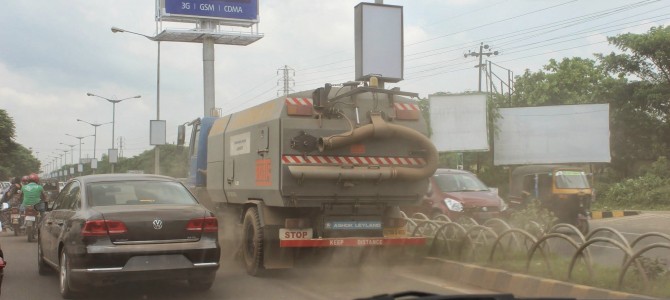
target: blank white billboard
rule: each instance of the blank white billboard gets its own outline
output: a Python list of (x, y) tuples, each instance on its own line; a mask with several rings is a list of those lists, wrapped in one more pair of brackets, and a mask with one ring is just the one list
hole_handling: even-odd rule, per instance
[(355, 57), (356, 65), (355, 72), (356, 80), (366, 80), (371, 75), (376, 75), (388, 82), (397, 82), (403, 79), (403, 6), (386, 5), (370, 3), (359, 3), (355, 8)]
[(511, 165), (557, 163), (583, 163), (610, 162), (609, 104), (590, 104), (588, 105), (570, 105), (516, 108), (504, 108), (500, 109), (501, 118), (496, 121), (499, 132), (494, 139), (494, 165)]
[(439, 152), (456, 151), (488, 151), (489, 149), (487, 130), (487, 121), (486, 94), (454, 94), (452, 95), (429, 96), (430, 106), (430, 120), (432, 132), (431, 139)]
[(150, 120), (150, 145), (166, 145), (166, 120)]

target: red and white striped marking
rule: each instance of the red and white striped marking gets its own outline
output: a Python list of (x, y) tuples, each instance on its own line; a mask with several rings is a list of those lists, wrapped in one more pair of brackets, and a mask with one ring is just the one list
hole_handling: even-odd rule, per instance
[(311, 106), (313, 106), (313, 100), (309, 98), (286, 98), (285, 103), (288, 105)]
[(395, 102), (394, 105), (397, 110), (411, 110), (420, 111), (420, 110), (419, 106), (415, 104), (405, 103)]
[(425, 165), (426, 161), (422, 158), (406, 157), (380, 157), (348, 156), (311, 156), (289, 155), (282, 155), (282, 162), (285, 164), (324, 164), (339, 165), (343, 164), (360, 165), (397, 165), (418, 166)]
[(284, 248), (287, 247), (291, 248), (310, 247), (360, 247), (383, 246), (420, 246), (426, 244), (426, 237), (381, 238), (368, 238), (355, 237), (351, 238), (329, 238), (317, 239), (295, 240), (280, 240), (280, 247)]

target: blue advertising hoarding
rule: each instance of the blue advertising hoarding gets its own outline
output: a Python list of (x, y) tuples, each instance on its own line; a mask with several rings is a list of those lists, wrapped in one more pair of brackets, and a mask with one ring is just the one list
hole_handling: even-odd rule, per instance
[(163, 0), (163, 5), (160, 17), (166, 20), (190, 18), (197, 19), (215, 19), (230, 20), (235, 22), (251, 24), (258, 22), (258, 0)]

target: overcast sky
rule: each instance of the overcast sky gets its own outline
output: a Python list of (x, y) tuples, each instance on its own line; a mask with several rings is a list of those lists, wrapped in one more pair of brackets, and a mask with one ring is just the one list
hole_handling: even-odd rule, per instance
[[(66, 135), (82, 136), (94, 134), (94, 127), (75, 120), (81, 119), (94, 123), (111, 122), (113, 105), (102, 99), (85, 96), (88, 92), (117, 100), (141, 94), (140, 98), (117, 103), (115, 135), (123, 140), (123, 156), (130, 157), (149, 149), (149, 120), (156, 118), (156, 43), (142, 37), (126, 33), (111, 33), (110, 28), (114, 26), (149, 35), (156, 33), (155, 0), (60, 0), (40, 1), (6, 0), (0, 10), (0, 108), (5, 109), (16, 123), (16, 141), (32, 149), (45, 164), (73, 144), (75, 161), (79, 155), (77, 139)], [(477, 90), (476, 57), (464, 58), (464, 53), (477, 50), (482, 41), (500, 54), (489, 59), (499, 65), (493, 71), (506, 80), (508, 68), (517, 76), (527, 69), (537, 71), (552, 58), (575, 57), (593, 58), (593, 53), (607, 53), (616, 50), (607, 44), (606, 37), (628, 32), (642, 33), (653, 27), (670, 23), (670, 1), (560, 0), (426, 0), (399, 1), (387, 0), (383, 3), (404, 6), (405, 80), (389, 86), (419, 93), (422, 98), (436, 92), (460, 92)], [(354, 79), (354, 6), (360, 1), (338, 0), (260, 0), (260, 31), (265, 37), (246, 47), (221, 45), (215, 47), (216, 105), (227, 114), (277, 97), (279, 89), (277, 70), (285, 65), (295, 70), (295, 91), (315, 89), (327, 82), (339, 83)], [(167, 142), (176, 142), (176, 126), (201, 116), (203, 111), (202, 44), (165, 42), (161, 46), (161, 118), (167, 121)], [(112, 126), (104, 124), (97, 131), (97, 157), (112, 146)], [(82, 157), (93, 157), (93, 137), (83, 139)], [(162, 23), (163, 28), (193, 28), (191, 23)], [(223, 28), (227, 30), (248, 30), (237, 28)]]

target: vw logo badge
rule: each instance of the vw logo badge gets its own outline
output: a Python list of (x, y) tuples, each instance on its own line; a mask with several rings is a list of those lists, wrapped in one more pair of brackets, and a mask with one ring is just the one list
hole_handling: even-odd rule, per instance
[(158, 219), (156, 219), (152, 222), (153, 228), (157, 230), (162, 229), (163, 225), (163, 224), (162, 220)]

